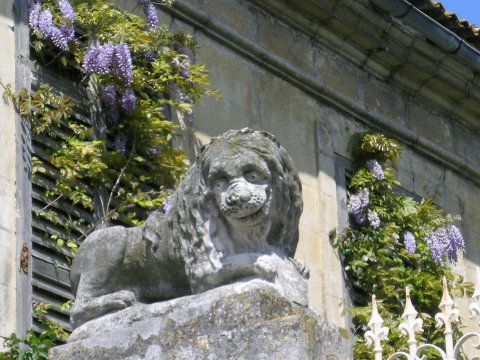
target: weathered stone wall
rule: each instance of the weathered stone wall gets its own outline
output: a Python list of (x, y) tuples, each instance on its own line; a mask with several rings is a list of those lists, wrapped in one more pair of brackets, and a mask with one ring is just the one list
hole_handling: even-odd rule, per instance
[[(197, 120), (194, 126), (198, 137), (202, 142), (229, 129), (247, 127), (272, 131), (295, 160), (303, 183), (304, 213), (301, 219), (301, 236), (297, 257), (307, 262), (311, 270), (309, 285), (311, 305), (331, 323), (346, 329), (349, 323), (341, 314), (340, 302), (347, 300), (343, 284), (340, 262), (328, 239), (328, 232), (339, 225), (345, 215), (341, 210), (344, 205), (335, 176), (340, 157), (349, 158), (348, 140), (352, 134), (371, 126), (399, 139), (406, 147), (400, 167), (399, 178), (405, 188), (424, 197), (434, 197), (437, 204), (464, 217), (460, 227), (467, 240), (467, 255), (455, 268), (473, 281), (473, 267), (480, 262), (480, 246), (476, 240), (480, 230), (476, 209), (479, 198), (480, 171), (479, 106), (480, 80), (473, 71), (425, 40), (424, 36), (373, 10), (367, 0), (178, 0), (173, 8), (161, 11), (161, 20), (173, 29), (180, 29), (193, 34), (198, 44), (197, 61), (208, 63), (213, 85), (221, 90), (224, 100), (207, 99), (196, 107)], [(3, 204), (0, 219), (0, 335), (7, 335), (16, 328), (16, 304), (28, 305), (17, 286), (19, 245), (23, 242), (17, 230), (30, 227), (27, 219), (16, 217), (18, 198), (29, 197), (16, 181), (15, 162), (23, 161), (21, 156), (14, 156), (21, 137), (15, 134), (15, 115), (11, 108), (0, 102), (2, 134), (0, 160), (0, 198)], [(0, 3), (0, 37), (4, 50), (0, 55), (0, 77), (4, 83), (15, 83), (15, 51), (11, 0)], [(117, 1), (127, 9), (135, 8), (136, 0)]]
[[(1, 101), (0, 106), (0, 146), (1, 150), (0, 155), (0, 202), (2, 206), (0, 213), (0, 336), (7, 336), (16, 330), (16, 290), (17, 270), (15, 261), (17, 252), (16, 235), (16, 186), (15, 182), (16, 174), (15, 168), (16, 164), (15, 121), (15, 113), (13, 108)], [(0, 5), (0, 41), (2, 45), (2, 50), (0, 54), (0, 80), (4, 83), (15, 83), (15, 49), (14, 26), (12, 9), (13, 1), (2, 1)], [(2, 341), (0, 337), (0, 350), (2, 347)]]
[(423, 197), (434, 197), (435, 202), (452, 213), (462, 215), (461, 228), (467, 240), (467, 255), (455, 268), (472, 281), (472, 269), (480, 258), (480, 246), (475, 242), (480, 226), (476, 216), (480, 163), (477, 153), (480, 145), (477, 135), (479, 119), (477, 100), (463, 90), (459, 84), (470, 78), (472, 89), (478, 89), (478, 81), (471, 70), (442, 53), (418, 34), (374, 11), (366, 1), (299, 1), (295, 2), (242, 0), (178, 0), (176, 5), (162, 14), (162, 20), (172, 28), (193, 34), (198, 44), (197, 61), (205, 62), (210, 70), (213, 87), (219, 88), (224, 96), (222, 101), (207, 99), (196, 107), (197, 121), (194, 125), (199, 139), (205, 143), (209, 138), (232, 128), (252, 127), (273, 132), (295, 160), (303, 183), (305, 208), (301, 221), (301, 239), (296, 256), (307, 262), (311, 269), (309, 287), (311, 305), (330, 322), (342, 328), (348, 328), (348, 322), (341, 314), (340, 303), (346, 299), (339, 259), (328, 238), (328, 231), (340, 225), (342, 201), (337, 195), (335, 171), (339, 156), (349, 158), (348, 141), (353, 133), (373, 127), (399, 139), (406, 146), (399, 170), (399, 179), (405, 188)]

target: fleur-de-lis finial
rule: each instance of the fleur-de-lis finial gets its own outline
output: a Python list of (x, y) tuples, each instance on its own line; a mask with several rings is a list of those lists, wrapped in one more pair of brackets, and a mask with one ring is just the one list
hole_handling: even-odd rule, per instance
[(437, 323), (435, 327), (439, 328), (443, 326), (445, 327), (444, 333), (445, 337), (445, 347), (446, 357), (448, 360), (453, 359), (454, 348), (453, 347), (453, 335), (452, 324), (458, 322), (459, 322), (459, 310), (454, 308), (455, 304), (450, 295), (448, 291), (447, 279), (443, 276), (443, 292), (442, 299), (439, 305), (441, 312), (436, 314), (435, 318)]
[(480, 315), (480, 268), (478, 267), (476, 268), (477, 272), (477, 280), (474, 293), (472, 297), (472, 302), (469, 307), (471, 318), (474, 318)]
[(371, 329), (365, 333), (366, 344), (369, 346), (374, 345), (374, 352), (375, 360), (382, 360), (382, 348), (381, 341), (388, 340), (388, 335), (389, 329), (382, 326), (384, 322), (380, 315), (378, 311), (376, 299), (375, 295), (372, 295), (372, 314), (368, 326)]
[(406, 292), (406, 303), (404, 311), (402, 317), (405, 321), (400, 324), (399, 328), (403, 336), (408, 336), (409, 353), (413, 360), (417, 350), (417, 342), (415, 336), (416, 333), (423, 333), (423, 320), (417, 317), (418, 313), (415, 309), (411, 301), (410, 294), (410, 289), (407, 285)]

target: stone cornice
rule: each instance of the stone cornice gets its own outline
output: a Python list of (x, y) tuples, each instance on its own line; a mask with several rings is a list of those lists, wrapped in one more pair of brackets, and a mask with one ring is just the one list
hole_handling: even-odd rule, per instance
[(376, 12), (367, 0), (301, 0), (297, 1), (281, 0), (249, 0), (250, 2), (335, 52), (343, 56), (377, 77), (391, 82), (413, 95), (420, 95), (430, 102), (432, 106), (465, 125), (475, 132), (480, 130), (480, 78), (474, 70), (470, 69), (452, 56), (432, 44), (420, 34), (397, 20)]

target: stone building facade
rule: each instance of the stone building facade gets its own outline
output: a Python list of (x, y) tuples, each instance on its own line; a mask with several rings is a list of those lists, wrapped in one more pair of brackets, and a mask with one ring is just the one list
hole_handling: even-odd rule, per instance
[[(328, 321), (343, 329), (348, 337), (349, 320), (342, 314), (342, 305), (349, 302), (339, 258), (329, 239), (330, 230), (344, 226), (347, 220), (346, 210), (345, 172), (349, 166), (349, 139), (354, 133), (373, 128), (399, 140), (405, 148), (399, 167), (398, 179), (406, 190), (426, 198), (433, 197), (436, 204), (463, 218), (459, 226), (467, 241), (467, 251), (454, 270), (471, 281), (475, 281), (475, 268), (480, 262), (480, 223), (477, 216), (477, 208), (480, 201), (480, 139), (478, 135), (480, 127), (480, 51), (404, 0), (177, 0), (172, 8), (159, 9), (160, 21), (173, 29), (192, 33), (199, 47), (194, 61), (207, 63), (213, 87), (221, 91), (223, 100), (206, 99), (196, 106), (196, 121), (182, 146), (193, 155), (198, 142), (205, 143), (211, 137), (233, 128), (251, 127), (272, 132), (292, 156), (298, 168), (303, 185), (304, 209), (300, 226), (301, 236), (296, 256), (310, 266), (309, 294), (311, 306)], [(29, 326), (29, 275), (19, 270), (22, 243), (27, 242), (29, 221), (27, 163), (23, 154), (23, 131), (11, 107), (0, 103), (3, 150), (0, 154), (0, 178), (3, 209), (0, 216), (0, 335), (6, 335), (15, 330), (20, 332)], [(25, 38), (25, 25), (16, 20), (11, 7), (25, 11), (22, 1), (8, 0), (0, 5), (0, 27), (5, 49), (0, 56), (2, 81), (23, 85), (21, 56)], [(126, 9), (134, 8), (135, 0), (118, 1)]]

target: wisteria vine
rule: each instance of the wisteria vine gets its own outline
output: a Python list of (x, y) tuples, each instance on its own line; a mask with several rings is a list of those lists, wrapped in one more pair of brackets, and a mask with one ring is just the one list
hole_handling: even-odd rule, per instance
[[(95, 91), (101, 105), (104, 122), (107, 132), (103, 138), (93, 139), (88, 128), (70, 124), (75, 135), (55, 151), (49, 162), (60, 170), (61, 178), (50, 196), (68, 199), (81, 204), (88, 209), (92, 209), (92, 198), (74, 183), (78, 179), (90, 182), (96, 189), (103, 188), (110, 194), (103, 209), (102, 221), (119, 217), (128, 224), (138, 224), (145, 215), (131, 210), (134, 206), (150, 209), (161, 206), (186, 168), (185, 154), (171, 146), (171, 139), (175, 137), (178, 126), (173, 122), (171, 108), (177, 108), (187, 126), (195, 121), (193, 104), (205, 95), (219, 96), (217, 92), (209, 89), (207, 73), (203, 64), (195, 64), (190, 57), (194, 52), (194, 41), (190, 35), (179, 33), (173, 34), (159, 24), (158, 5), (171, 6), (172, 0), (166, 0), (153, 3), (147, 0), (139, 0), (137, 4), (144, 11), (145, 19), (116, 8), (111, 0), (78, 0), (73, 5), (67, 0), (33, 0), (29, 9), (29, 23), (32, 33), (33, 47), (37, 53), (50, 55), (44, 66), (68, 66), (82, 74), (81, 84)], [(34, 133), (48, 132), (51, 126), (66, 126), (60, 122), (45, 124), (42, 119), (48, 118), (34, 113), (33, 109), (27, 116), (31, 119)], [(154, 185), (161, 190), (146, 191)], [(94, 162), (85, 166), (81, 161)], [(37, 164), (36, 169), (41, 171), (42, 166)], [(71, 116), (72, 110), (65, 115)], [(71, 166), (73, 161), (78, 166)]]
[[(172, 0), (155, 1), (139, 0), (137, 4), (143, 11), (145, 18), (134, 15), (132, 11), (118, 9), (111, 0), (30, 0), (28, 21), (31, 32), (32, 60), (72, 82), (75, 88), (87, 88), (89, 97), (72, 100), (48, 84), (42, 84), (33, 92), (23, 88), (19, 93), (13, 92), (11, 86), (0, 83), (4, 90), (4, 98), (12, 101), (20, 115), (30, 123), (34, 140), (50, 147), (46, 152), (32, 158), (32, 172), (35, 177), (48, 173), (48, 180), (41, 182), (47, 204), (42, 208), (33, 207), (33, 215), (49, 225), (45, 227), (56, 231), (44, 231), (45, 238), (54, 241), (69, 262), (74, 255), (80, 241), (101, 224), (116, 220), (124, 225), (140, 225), (151, 211), (159, 208), (169, 212), (168, 197), (188, 166), (186, 154), (172, 145), (172, 139), (178, 136), (179, 125), (175, 123), (174, 114), (182, 124), (191, 125), (195, 119), (193, 105), (207, 94), (218, 98), (218, 92), (209, 88), (208, 74), (204, 65), (193, 62), (195, 44), (191, 35), (183, 33), (172, 33), (159, 23), (158, 7), (171, 5)], [(31, 329), (22, 339), (13, 334), (5, 340), (6, 351), (0, 353), (0, 358), (25, 358), (46, 359), (49, 348), (67, 336), (66, 331), (52, 321), (42, 322), (45, 329), (39, 336)], [(94, 213), (94, 195), (101, 205), (96, 210), (93, 225), (77, 214)], [(102, 129), (97, 135), (93, 128)], [(85, 120), (87, 112), (92, 118)]]
[[(444, 225), (434, 228), (428, 223), (422, 224), (426, 229), (422, 241), (428, 245), (431, 257), (435, 264), (440, 265), (444, 259), (454, 263), (458, 261), (458, 252), (465, 252), (465, 241), (458, 227), (450, 223), (451, 218), (446, 216)], [(364, 225), (368, 224), (372, 229), (378, 229), (381, 225), (381, 221), (376, 211), (369, 209), (370, 203), (370, 193), (368, 188), (361, 188), (355, 194), (351, 194), (348, 201), (347, 210), (357, 225)], [(366, 167), (376, 181), (385, 179), (385, 174), (381, 165), (377, 160), (373, 159), (366, 162)], [(402, 237), (405, 248), (409, 254), (415, 254), (417, 248), (416, 239), (412, 232), (408, 230), (404, 230)]]
[(386, 348), (387, 354), (406, 345), (406, 340), (401, 338), (398, 329), (401, 308), (397, 305), (404, 296), (405, 288), (409, 286), (418, 289), (412, 299), (418, 311), (422, 314), (426, 330), (423, 336), (425, 341), (434, 339), (435, 325), (433, 318), (441, 297), (441, 280), (444, 275), (451, 281), (454, 288), (461, 294), (471, 291), (471, 284), (463, 284), (462, 278), (453, 274), (448, 266), (458, 261), (460, 256), (465, 250), (465, 242), (460, 230), (454, 223), (461, 219), (446, 214), (429, 200), (418, 201), (401, 193), (393, 170), (397, 163), (401, 149), (398, 143), (378, 133), (357, 134), (352, 140), (353, 157), (355, 164), (355, 171), (349, 179), (347, 211), (350, 217), (350, 224), (336, 239), (336, 245), (339, 249), (346, 272), (349, 284), (353, 292), (356, 306), (348, 309), (353, 316), (356, 336), (355, 349), (355, 359), (371, 359), (371, 351), (365, 347), (363, 332), (370, 318), (370, 308), (368, 300), (372, 294), (376, 294), (382, 314), (391, 333), (391, 342)]

